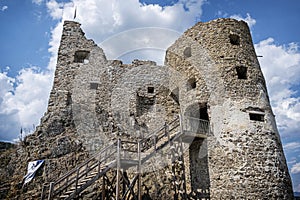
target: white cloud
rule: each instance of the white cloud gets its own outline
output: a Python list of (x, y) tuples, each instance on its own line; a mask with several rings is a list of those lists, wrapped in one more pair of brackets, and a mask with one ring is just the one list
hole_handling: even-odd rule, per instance
[[(176, 39), (180, 37), (181, 33), (170, 29), (166, 29), (154, 27), (145, 27), (147, 28), (130, 29), (132, 30), (122, 32), (111, 37), (102, 42), (100, 45), (105, 51), (105, 53), (108, 59), (122, 59), (123, 62), (130, 62), (137, 56), (137, 52), (140, 59), (148, 59), (156, 61), (159, 64), (163, 64), (165, 51)], [(120, 45), (125, 41), (131, 41), (131, 43), (124, 45)]]
[(233, 18), (238, 20), (242, 20), (246, 22), (251, 29), (256, 23), (256, 20), (255, 19), (251, 17), (249, 13), (245, 14), (248, 16), (244, 17), (240, 16), (242, 15), (238, 15), (234, 14), (236, 15), (231, 15), (230, 18)]
[(300, 163), (297, 163), (293, 165), (291, 169), (291, 173), (294, 174), (300, 173)]
[(300, 184), (299, 184), (294, 188), (294, 192), (300, 192)]
[[(150, 59), (163, 60), (164, 53), (162, 53), (162, 42), (164, 50), (177, 39), (178, 33), (175, 38), (173, 32), (181, 32), (193, 25), (195, 18), (199, 18), (202, 12), (201, 8), (203, 1), (181, 0), (171, 6), (162, 7), (158, 5), (150, 5), (142, 4), (137, 0), (132, 0), (122, 1), (118, 0), (108, 1), (86, 0), (77, 0), (64, 4), (52, 0), (46, 4), (53, 19), (73, 20), (75, 8), (77, 8), (76, 21), (82, 22), (82, 27), (88, 38), (91, 38), (108, 52), (108, 58), (112, 59), (129, 51), (134, 52), (137, 58), (142, 55), (143, 48), (154, 48), (161, 52), (154, 55), (158, 56)], [(61, 32), (62, 23), (58, 23), (54, 30), (61, 30), (53, 32), (50, 51), (53, 52), (53, 58), (56, 53), (54, 53), (58, 48)], [(124, 37), (121, 43), (112, 43), (108, 44), (107, 40), (113, 36), (120, 35), (121, 32)], [(170, 31), (166, 34), (166, 31), (156, 31), (151, 34), (145, 31), (143, 33), (140, 28), (148, 28), (151, 27), (156, 30), (163, 28)], [(120, 53), (120, 50), (111, 54), (113, 50), (121, 48), (125, 50)], [(130, 32), (126, 32), (129, 30), (135, 30), (135, 35)], [(106, 42), (102, 47), (100, 43), (104, 41)], [(155, 38), (161, 38), (161, 40), (153, 39)], [(145, 45), (145, 41), (149, 42)], [(138, 49), (140, 51), (134, 51)]]
[(287, 161), (288, 166), (289, 165), (293, 164), (297, 162), (296, 159), (297, 158), (292, 158), (291, 161)]
[(59, 3), (54, 0), (51, 0), (46, 3), (46, 4), (49, 12), (52, 18), (56, 20), (59, 19), (61, 19), (63, 12), (63, 8), (64, 4), (63, 3)]
[(286, 46), (282, 45), (276, 45), (273, 38), (268, 38), (255, 45), (255, 48), (258, 55), (262, 55), (263, 57), (259, 59), (262, 70), (266, 79), (268, 89), (272, 107), (276, 117), (277, 124), (279, 128), (280, 132), (283, 137), (288, 136), (300, 136), (299, 129), (300, 131), (300, 98), (296, 88), (299, 84), (300, 80), (300, 53), (296, 44), (292, 43)]
[(282, 147), (286, 150), (291, 150), (300, 149), (300, 142), (289, 142), (291, 143), (287, 143)]
[(9, 92), (13, 90), (13, 85), (15, 80), (12, 78), (7, 76), (7, 72), (1, 72), (0, 75), (0, 86), (1, 84), (0, 91), (0, 99), (1, 97), (0, 101), (0, 103), (2, 99), (7, 92)]
[(43, 0), (32, 0), (32, 3), (39, 5), (41, 5), (43, 2)]
[(2, 6), (1, 11), (4, 11), (8, 9), (8, 6), (4, 5), (6, 6)]
[[(33, 125), (38, 125), (40, 119), (42, 115), (46, 110), (47, 102), (49, 94), (51, 88), (53, 72), (48, 71), (44, 72), (39, 71), (39, 69), (35, 67), (30, 68), (22, 69), (17, 77), (14, 78), (7, 76), (7, 73), (0, 73), (0, 81), (1, 85), (0, 94), (0, 130), (1, 128), (0, 136), (1, 140), (11, 141), (17, 138), (21, 127), (28, 129), (33, 129)], [(12, 84), (16, 84), (15, 88)]]

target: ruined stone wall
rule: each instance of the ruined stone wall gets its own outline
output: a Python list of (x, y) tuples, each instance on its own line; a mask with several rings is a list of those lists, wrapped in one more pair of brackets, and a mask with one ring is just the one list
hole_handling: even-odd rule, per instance
[[(211, 132), (207, 139), (191, 141), (184, 145), (184, 156), (187, 190), (190, 199), (267, 199), (292, 199), (291, 183), (275, 121), (270, 105), (264, 79), (254, 50), (250, 33), (245, 22), (228, 19), (220, 19), (205, 23), (199, 23), (187, 31), (167, 50), (164, 66), (158, 66), (155, 62), (134, 60), (130, 65), (117, 60), (107, 60), (102, 49), (91, 40), (86, 39), (79, 23), (68, 21), (64, 23), (53, 87), (51, 92), (47, 111), (41, 120), (41, 124), (33, 135), (28, 136), (15, 153), (10, 165), (16, 165), (11, 186), (10, 198), (36, 199), (41, 191), (42, 184), (53, 180), (83, 161), (88, 157), (119, 137), (123, 139), (137, 140), (149, 134), (179, 114), (210, 121)], [(144, 169), (143, 184), (143, 192), (148, 198), (157, 199), (173, 198), (172, 170), (178, 171), (177, 178), (181, 175), (177, 163), (171, 164), (171, 158), (165, 153), (171, 149), (166, 150), (147, 163)], [(34, 180), (21, 190), (20, 183), (26, 172), (27, 161), (45, 159), (45, 165)], [(91, 198), (97, 199), (98, 187), (92, 187), (86, 193)]]

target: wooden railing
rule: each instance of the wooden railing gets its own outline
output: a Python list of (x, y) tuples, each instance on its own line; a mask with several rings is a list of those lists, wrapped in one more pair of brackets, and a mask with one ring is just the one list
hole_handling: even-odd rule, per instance
[[(141, 187), (141, 182), (140, 178), (141, 170), (141, 165), (154, 155), (159, 150), (164, 148), (168, 144), (172, 144), (173, 140), (181, 135), (183, 131), (196, 132), (200, 132), (203, 134), (209, 134), (209, 123), (208, 121), (186, 116), (183, 119), (179, 116), (167, 124), (167, 123), (149, 135), (138, 141), (131, 141), (118, 139), (118, 140), (106, 147), (86, 161), (64, 175), (54, 182), (44, 185), (42, 190), (41, 199), (53, 199), (59, 197), (67, 199), (72, 199), (102, 176), (109, 170), (112, 168), (117, 168), (117, 172), (118, 174), (121, 168), (128, 168), (133, 166), (137, 166), (137, 175), (134, 179), (138, 181), (138, 187)], [(117, 174), (116, 192), (116, 196), (119, 196), (119, 186), (120, 175)], [(140, 199), (140, 188), (139, 190), (138, 199)]]
[(59, 196), (64, 194), (64, 192), (69, 191), (74, 191), (69, 196), (76, 196), (82, 189), (82, 187), (79, 187), (78, 183), (82, 180), (88, 176), (91, 181), (91, 178), (97, 179), (100, 173), (105, 171), (114, 165), (115, 165), (116, 150), (116, 141), (114, 143), (106, 147), (83, 163), (78, 166), (65, 174), (56, 181), (49, 184), (44, 184), (42, 192), (41, 199), (52, 199)]
[(202, 134), (204, 135), (208, 135), (210, 131), (209, 121), (207, 120), (197, 118), (186, 116), (185, 115), (182, 121), (182, 129), (189, 132)]

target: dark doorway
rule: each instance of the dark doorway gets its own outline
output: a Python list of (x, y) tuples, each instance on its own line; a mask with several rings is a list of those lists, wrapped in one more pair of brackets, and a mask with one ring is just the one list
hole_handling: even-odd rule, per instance
[(209, 120), (207, 109), (207, 104), (206, 104), (201, 107), (200, 108), (200, 119), (207, 120)]
[[(194, 199), (210, 199), (210, 182), (208, 165), (207, 144), (207, 139), (195, 139), (190, 142), (191, 143), (189, 147), (189, 159), (190, 177), (191, 183), (190, 181), (192, 191), (190, 197)], [(188, 107), (185, 112), (185, 116), (204, 120), (209, 120), (208, 109), (207, 103), (196, 103)]]

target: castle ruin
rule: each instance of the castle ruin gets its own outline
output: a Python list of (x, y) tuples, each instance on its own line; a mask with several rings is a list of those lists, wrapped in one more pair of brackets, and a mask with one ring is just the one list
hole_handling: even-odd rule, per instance
[[(152, 61), (135, 60), (130, 64), (124, 64), (118, 60), (107, 60), (103, 50), (91, 40), (86, 39), (79, 23), (71, 21), (65, 21), (59, 50), (54, 82), (48, 105), (48, 109), (35, 133), (27, 137), (15, 156), (20, 163), (12, 173), (14, 182), (12, 183), (10, 197), (14, 195), (27, 199), (34, 198), (69, 199), (159, 199), (293, 199), (292, 186), (275, 120), (270, 104), (265, 81), (253, 45), (249, 29), (245, 22), (232, 19), (219, 19), (208, 22), (200, 22), (188, 30), (167, 49), (164, 66), (160, 66)], [(44, 159), (45, 163), (33, 181), (19, 191), (17, 186), (26, 170), (26, 161)], [(85, 183), (78, 178), (81, 174), (87, 178)], [(73, 170), (74, 175), (65, 175)], [(95, 159), (91, 165), (89, 159)], [(69, 181), (77, 176), (73, 183)], [(81, 187), (79, 183), (87, 184)], [(111, 153), (112, 157), (106, 155)]]

